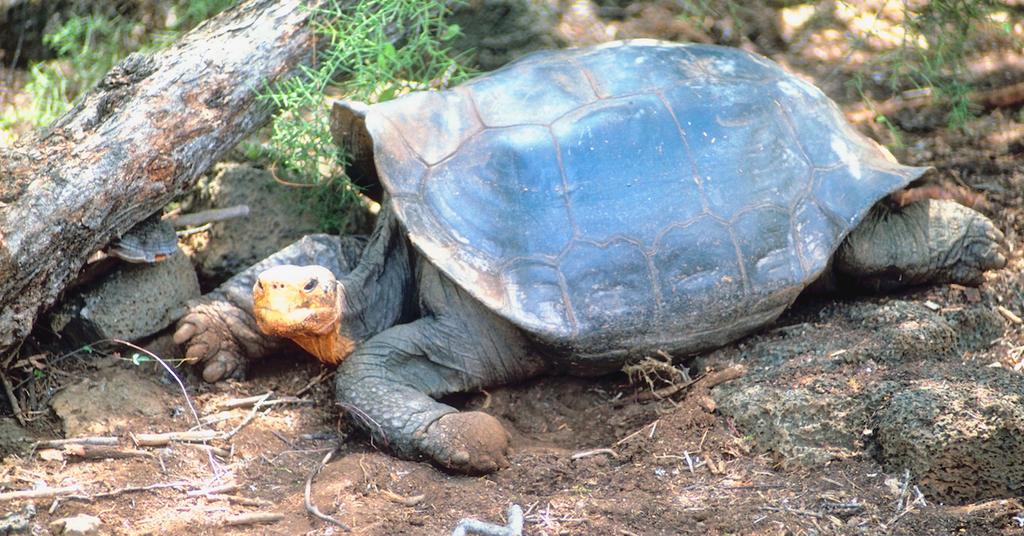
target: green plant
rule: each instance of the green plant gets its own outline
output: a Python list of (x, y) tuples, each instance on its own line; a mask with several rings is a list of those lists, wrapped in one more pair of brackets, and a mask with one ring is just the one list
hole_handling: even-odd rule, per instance
[(891, 90), (896, 91), (910, 87), (930, 90), (936, 101), (948, 107), (946, 118), (949, 128), (962, 128), (974, 112), (970, 99), (971, 86), (969, 72), (967, 68), (971, 53), (975, 51), (978, 40), (988, 32), (997, 31), (1010, 35), (1011, 31), (1005, 22), (1001, 24), (994, 19), (993, 15), (1006, 9), (1005, 3), (998, 0), (932, 0), (928, 1), (906, 1), (902, 3), (904, 35), (901, 45), (892, 54), (881, 55), (879, 65)]
[(90, 13), (72, 16), (43, 37), (44, 43), (55, 51), (57, 59), (38, 63), (32, 66), (30, 80), (25, 89), (32, 95), (32, 108), (24, 118), (37, 126), (48, 124), (65, 111), (76, 96), (93, 85), (125, 54), (125, 43), (133, 33), (134, 24), (115, 14)]
[(851, 82), (863, 102), (867, 104), (874, 116), (874, 121), (885, 127), (889, 133), (891, 139), (885, 144), (893, 148), (903, 148), (905, 145), (903, 139), (903, 134), (899, 127), (892, 122), (889, 117), (877, 111), (871, 99), (868, 98), (864, 91), (863, 85), (864, 79), (860, 76), (852, 78)]
[[(349, 215), (358, 202), (355, 188), (343, 175), (344, 154), (333, 144), (329, 131), (328, 94), (341, 94), (353, 99), (371, 102), (387, 100), (411, 89), (427, 87), (433, 81), (443, 79), (456, 83), (468, 75), (448, 49), (448, 43), (459, 35), (459, 27), (445, 21), (446, 10), (435, 0), (367, 0), (345, 8), (337, 1), (329, 1), (314, 9), (312, 24), (323, 45), (313, 65), (304, 67), (298, 75), (268, 89), (262, 97), (278, 108), (272, 126), (271, 143), (259, 151), (245, 149), (250, 154), (258, 152), (270, 158), (288, 181), (315, 186), (298, 190), (306, 206), (317, 216), (324, 232), (344, 232), (352, 222)], [(400, 47), (392, 43), (400, 32), (402, 36)]]
[(185, 31), (213, 14), (234, 4), (238, 0), (203, 0), (194, 2), (180, 1), (166, 5), (156, 2), (149, 4), (142, 3), (130, 16), (119, 13), (114, 4), (95, 3), (90, 11), (71, 14), (44, 36), (44, 43), (54, 51), (56, 59), (37, 63), (31, 67), (30, 78), (25, 90), (32, 96), (32, 107), (4, 120), (7, 125), (15, 121), (27, 121), (38, 127), (50, 123), (69, 108), (74, 99), (97, 83), (116, 63), (133, 51), (159, 48), (176, 39)]

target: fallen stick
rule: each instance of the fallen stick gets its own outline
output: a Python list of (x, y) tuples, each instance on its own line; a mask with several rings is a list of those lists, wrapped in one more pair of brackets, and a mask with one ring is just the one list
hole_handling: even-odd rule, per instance
[(81, 437), (38, 441), (34, 444), (33, 448), (57, 448), (69, 445), (95, 445), (116, 446), (119, 442), (118, 437), (102, 436), (90, 436), (86, 437)]
[(220, 409), (231, 409), (241, 407), (249, 407), (259, 402), (263, 402), (271, 396), (273, 395), (273, 391), (269, 391), (260, 395), (241, 398), (230, 399), (216, 405)]
[(179, 488), (191, 485), (186, 481), (176, 481), (172, 482), (166, 482), (143, 486), (128, 486), (105, 492), (89, 495), (78, 495), (72, 494), (65, 497), (69, 499), (80, 500), (90, 502), (102, 498), (106, 498), (128, 493), (143, 491), (149, 491), (168, 488)]
[(4, 390), (16, 419), (21, 426), (26, 426), (27, 422), (22, 411), (18, 400), (11, 383), (7, 376), (4, 372), (0, 371), (0, 382), (2, 382)]
[(996, 308), (999, 313), (1008, 321), (1014, 324), (1021, 325), (1024, 321), (1020, 317), (1002, 305), (998, 305)]
[(209, 488), (188, 491), (186, 495), (189, 497), (196, 497), (214, 494), (221, 494), (237, 490), (238, 486), (236, 483), (228, 483), (222, 485)]
[(225, 500), (232, 503), (246, 506), (261, 507), (272, 506), (275, 504), (270, 501), (262, 499), (246, 497), (236, 495), (218, 494), (210, 494), (202, 496), (209, 500)]
[(206, 415), (202, 417), (200, 421), (201, 425), (207, 426), (234, 418), (237, 415), (231, 411), (221, 411), (216, 413)]
[[(267, 414), (273, 408), (269, 408), (260, 414), (258, 410), (262, 408), (261, 403), (258, 402), (252, 407), (250, 411), (241, 423), (240, 423), (233, 429), (224, 436), (225, 440), (230, 440), (239, 432), (250, 423), (258, 416)], [(264, 397), (269, 396), (269, 393)]]
[(229, 458), (231, 455), (231, 451), (223, 448), (201, 443), (177, 442), (177, 445), (193, 449), (205, 451), (221, 458)]
[[(930, 87), (923, 90), (912, 90), (900, 95), (875, 104), (861, 104), (845, 114), (849, 122), (858, 123), (874, 120), (877, 116), (887, 116), (906, 109), (914, 110), (933, 104), (939, 100)], [(1024, 101), (1024, 82), (1019, 82), (1008, 86), (982, 91), (973, 91), (968, 94), (967, 98), (970, 102), (978, 104), (985, 108), (1003, 108), (1017, 105)]]
[(198, 431), (173, 432), (161, 433), (139, 434), (132, 434), (132, 440), (139, 446), (165, 446), (169, 444), (173, 441), (182, 442), (200, 442), (209, 441), (222, 438), (223, 434), (217, 431), (202, 430)]
[(411, 496), (403, 496), (386, 489), (380, 491), (383, 495), (393, 502), (404, 506), (411, 507), (418, 505), (425, 500), (426, 496), (425, 494), (419, 494)]
[(475, 519), (465, 518), (460, 521), (451, 534), (453, 536), (467, 536), (471, 534), (475, 534), (485, 536), (521, 536), (524, 523), (524, 515), (521, 507), (516, 504), (512, 504), (508, 509), (506, 514), (507, 524), (503, 526), (480, 521)]
[(318, 375), (318, 376), (314, 378), (302, 388), (295, 393), (294, 396), (299, 397), (303, 396), (307, 392), (314, 387), (334, 375), (335, 371), (333, 370), (325, 370)]
[(187, 214), (173, 216), (166, 218), (174, 226), (180, 228), (202, 225), (242, 217), (247, 217), (250, 212), (249, 206), (243, 204), (219, 209), (213, 209)]
[(573, 461), (584, 458), (601, 454), (606, 454), (616, 459), (619, 459), (619, 454), (611, 448), (599, 448), (578, 452), (573, 454), (570, 459)]
[(268, 395), (261, 395), (259, 396), (229, 400), (218, 406), (220, 408), (226, 410), (247, 407), (255, 407), (258, 409), (269, 406), (284, 404), (312, 404), (316, 401), (289, 396), (263, 400), (259, 400)]
[(270, 512), (252, 512), (228, 517), (224, 519), (224, 525), (229, 526), (235, 526), (252, 524), (273, 523), (283, 520), (285, 516), (283, 514)]
[(807, 516), (822, 519), (826, 518), (825, 514), (804, 509), (784, 507), (763, 506), (759, 508), (764, 511), (778, 512), (783, 513), (788, 513)]
[(70, 456), (84, 460), (107, 459), (151, 458), (156, 457), (153, 453), (146, 451), (134, 449), (127, 449), (102, 445), (69, 444), (64, 446), (64, 453)]
[(311, 497), (311, 488), (313, 480), (318, 473), (323, 469), (333, 456), (337, 449), (331, 449), (322, 460), (310, 473), (305, 482), (304, 499), (305, 506), (308, 512), (319, 519), (335, 525), (346, 532), (350, 532), (351, 528), (344, 523), (332, 517), (322, 513), (313, 503)]
[(65, 487), (49, 488), (40, 489), (16, 491), (0, 493), (0, 501), (5, 501), (29, 499), (36, 499), (53, 498), (63, 496), (69, 496), (81, 490), (77, 487)]
[(626, 442), (642, 433), (646, 428), (650, 427), (652, 428), (651, 435), (652, 437), (653, 435), (658, 423), (661, 421), (658, 419), (649, 424), (645, 425), (639, 429), (633, 432), (619, 440), (614, 443), (616, 446)]

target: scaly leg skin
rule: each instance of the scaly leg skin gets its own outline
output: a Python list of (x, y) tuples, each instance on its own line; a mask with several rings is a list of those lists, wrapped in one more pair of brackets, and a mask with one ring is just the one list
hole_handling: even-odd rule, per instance
[(837, 274), (854, 282), (857, 286), (871, 290), (886, 291), (907, 286), (930, 283), (955, 283), (977, 285), (983, 282), (983, 272), (1004, 267), (1007, 259), (1000, 253), (1003, 235), (985, 215), (951, 201), (929, 200), (913, 203), (898, 210), (879, 206), (848, 236), (835, 256), (834, 267)]
[(498, 420), (483, 412), (461, 412), (432, 398), (455, 392), (469, 391), (528, 378), (541, 372), (545, 365), (530, 349), (526, 340), (518, 330), (492, 313), (428, 265), (420, 270), (420, 294), (427, 315), (413, 322), (390, 328), (368, 340), (339, 366), (336, 383), (339, 402), (357, 424), (367, 429), (375, 441), (390, 447), (397, 455), (409, 458), (428, 457), (441, 466), (464, 473), (478, 474), (492, 472), (507, 465), (508, 434)]
[(186, 363), (203, 365), (203, 379), (212, 382), (228, 378), (242, 378), (248, 361), (266, 356), (288, 344), (286, 339), (268, 336), (260, 332), (253, 316), (252, 288), (257, 276), (263, 271), (273, 266), (287, 264), (320, 264), (331, 270), (339, 278), (350, 272), (357, 262), (365, 242), (362, 238), (324, 235), (310, 235), (294, 243), (233, 277), (214, 290), (190, 304), (188, 313), (179, 321), (173, 342), (184, 347)]

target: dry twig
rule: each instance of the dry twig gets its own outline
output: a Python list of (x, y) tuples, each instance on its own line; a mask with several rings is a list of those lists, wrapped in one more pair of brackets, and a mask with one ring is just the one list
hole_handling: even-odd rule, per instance
[(325, 381), (334, 375), (335, 370), (324, 370), (319, 375), (314, 378), (302, 388), (297, 391), (294, 395), (296, 397), (301, 397), (311, 389), (317, 385)]
[(285, 516), (283, 514), (271, 512), (252, 512), (226, 517), (223, 522), (224, 526), (235, 526), (255, 524), (274, 523), (283, 520)]
[(588, 457), (601, 454), (607, 454), (616, 459), (619, 459), (619, 454), (611, 448), (599, 448), (578, 452), (573, 454), (570, 459), (574, 461)]
[(426, 494), (419, 494), (411, 496), (403, 496), (386, 489), (379, 491), (391, 501), (404, 506), (411, 507), (418, 505), (426, 498)]
[(72, 486), (67, 487), (60, 487), (52, 488), (48, 487), (39, 489), (15, 491), (0, 493), (0, 502), (6, 501), (30, 499), (35, 499), (52, 498), (71, 495), (80, 490), (78, 487)]
[(695, 384), (701, 383), (706, 389), (710, 389), (720, 384), (740, 377), (746, 373), (746, 366), (739, 364), (734, 364), (722, 370), (708, 373), (686, 382), (673, 384), (653, 391), (644, 391), (639, 393), (632, 399), (626, 398), (619, 400), (613, 404), (617, 407), (633, 402), (639, 402), (665, 399)]
[(209, 500), (225, 500), (234, 504), (237, 504), (245, 506), (262, 507), (273, 506), (273, 502), (262, 499), (246, 497), (236, 495), (216, 494), (210, 494), (202, 496)]
[(175, 227), (180, 228), (195, 226), (241, 217), (249, 216), (250, 210), (247, 205), (242, 204), (218, 209), (213, 209), (187, 214), (165, 217), (164, 219), (169, 220)]
[(26, 426), (27, 422), (11, 383), (4, 371), (5, 369), (0, 371), (0, 382), (2, 382), (3, 387), (15, 417), (21, 426)]
[(198, 430), (196, 431), (172, 432), (160, 433), (138, 434), (131, 434), (132, 439), (135, 444), (139, 446), (166, 446), (173, 441), (184, 442), (203, 442), (218, 439), (223, 439), (226, 437), (221, 432), (210, 430)]
[(332, 517), (322, 513), (312, 502), (311, 495), (311, 488), (313, 480), (318, 473), (323, 469), (333, 456), (337, 449), (332, 449), (314, 469), (306, 479), (304, 495), (304, 501), (307, 511), (317, 518), (335, 525), (347, 532), (351, 531), (350, 527), (344, 523)]
[(127, 449), (102, 445), (69, 444), (64, 447), (63, 452), (67, 455), (85, 460), (96, 459), (115, 459), (142, 458), (155, 458), (154, 454), (150, 452), (136, 449)]
[(508, 508), (507, 515), (507, 525), (503, 526), (479, 521), (479, 520), (466, 518), (461, 520), (451, 534), (454, 536), (466, 536), (471, 534), (475, 534), (485, 536), (521, 536), (524, 522), (524, 516), (522, 508), (518, 504), (513, 504)]
[(238, 486), (237, 484), (232, 482), (209, 488), (193, 490), (191, 490), (185, 494), (189, 497), (195, 497), (220, 494), (237, 490)]
[(186, 481), (176, 481), (172, 482), (159, 483), (145, 486), (128, 486), (105, 492), (88, 495), (75, 494), (67, 495), (65, 498), (90, 502), (97, 499), (113, 497), (121, 494), (170, 488), (180, 488), (187, 487), (191, 484)]
[(38, 449), (43, 448), (59, 448), (68, 445), (93, 445), (116, 446), (119, 442), (118, 437), (106, 436), (91, 436), (87, 437), (82, 437), (37, 441), (32, 448)]

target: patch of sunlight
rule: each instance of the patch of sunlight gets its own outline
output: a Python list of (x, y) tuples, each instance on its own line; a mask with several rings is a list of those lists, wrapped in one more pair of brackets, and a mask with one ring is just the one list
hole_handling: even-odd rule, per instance
[(879, 50), (892, 49), (903, 46), (910, 42), (923, 49), (928, 49), (928, 44), (925, 36), (909, 34), (903, 22), (904, 15), (902, 2), (891, 0), (886, 0), (880, 5), (876, 2), (836, 2), (834, 14), (836, 19), (845, 23), (853, 37), (868, 42), (870, 46)]
[(782, 24), (781, 35), (786, 42), (790, 42), (794, 39), (796, 32), (809, 22), (816, 10), (815, 4), (802, 4), (796, 6), (786, 7), (781, 10), (780, 15)]

